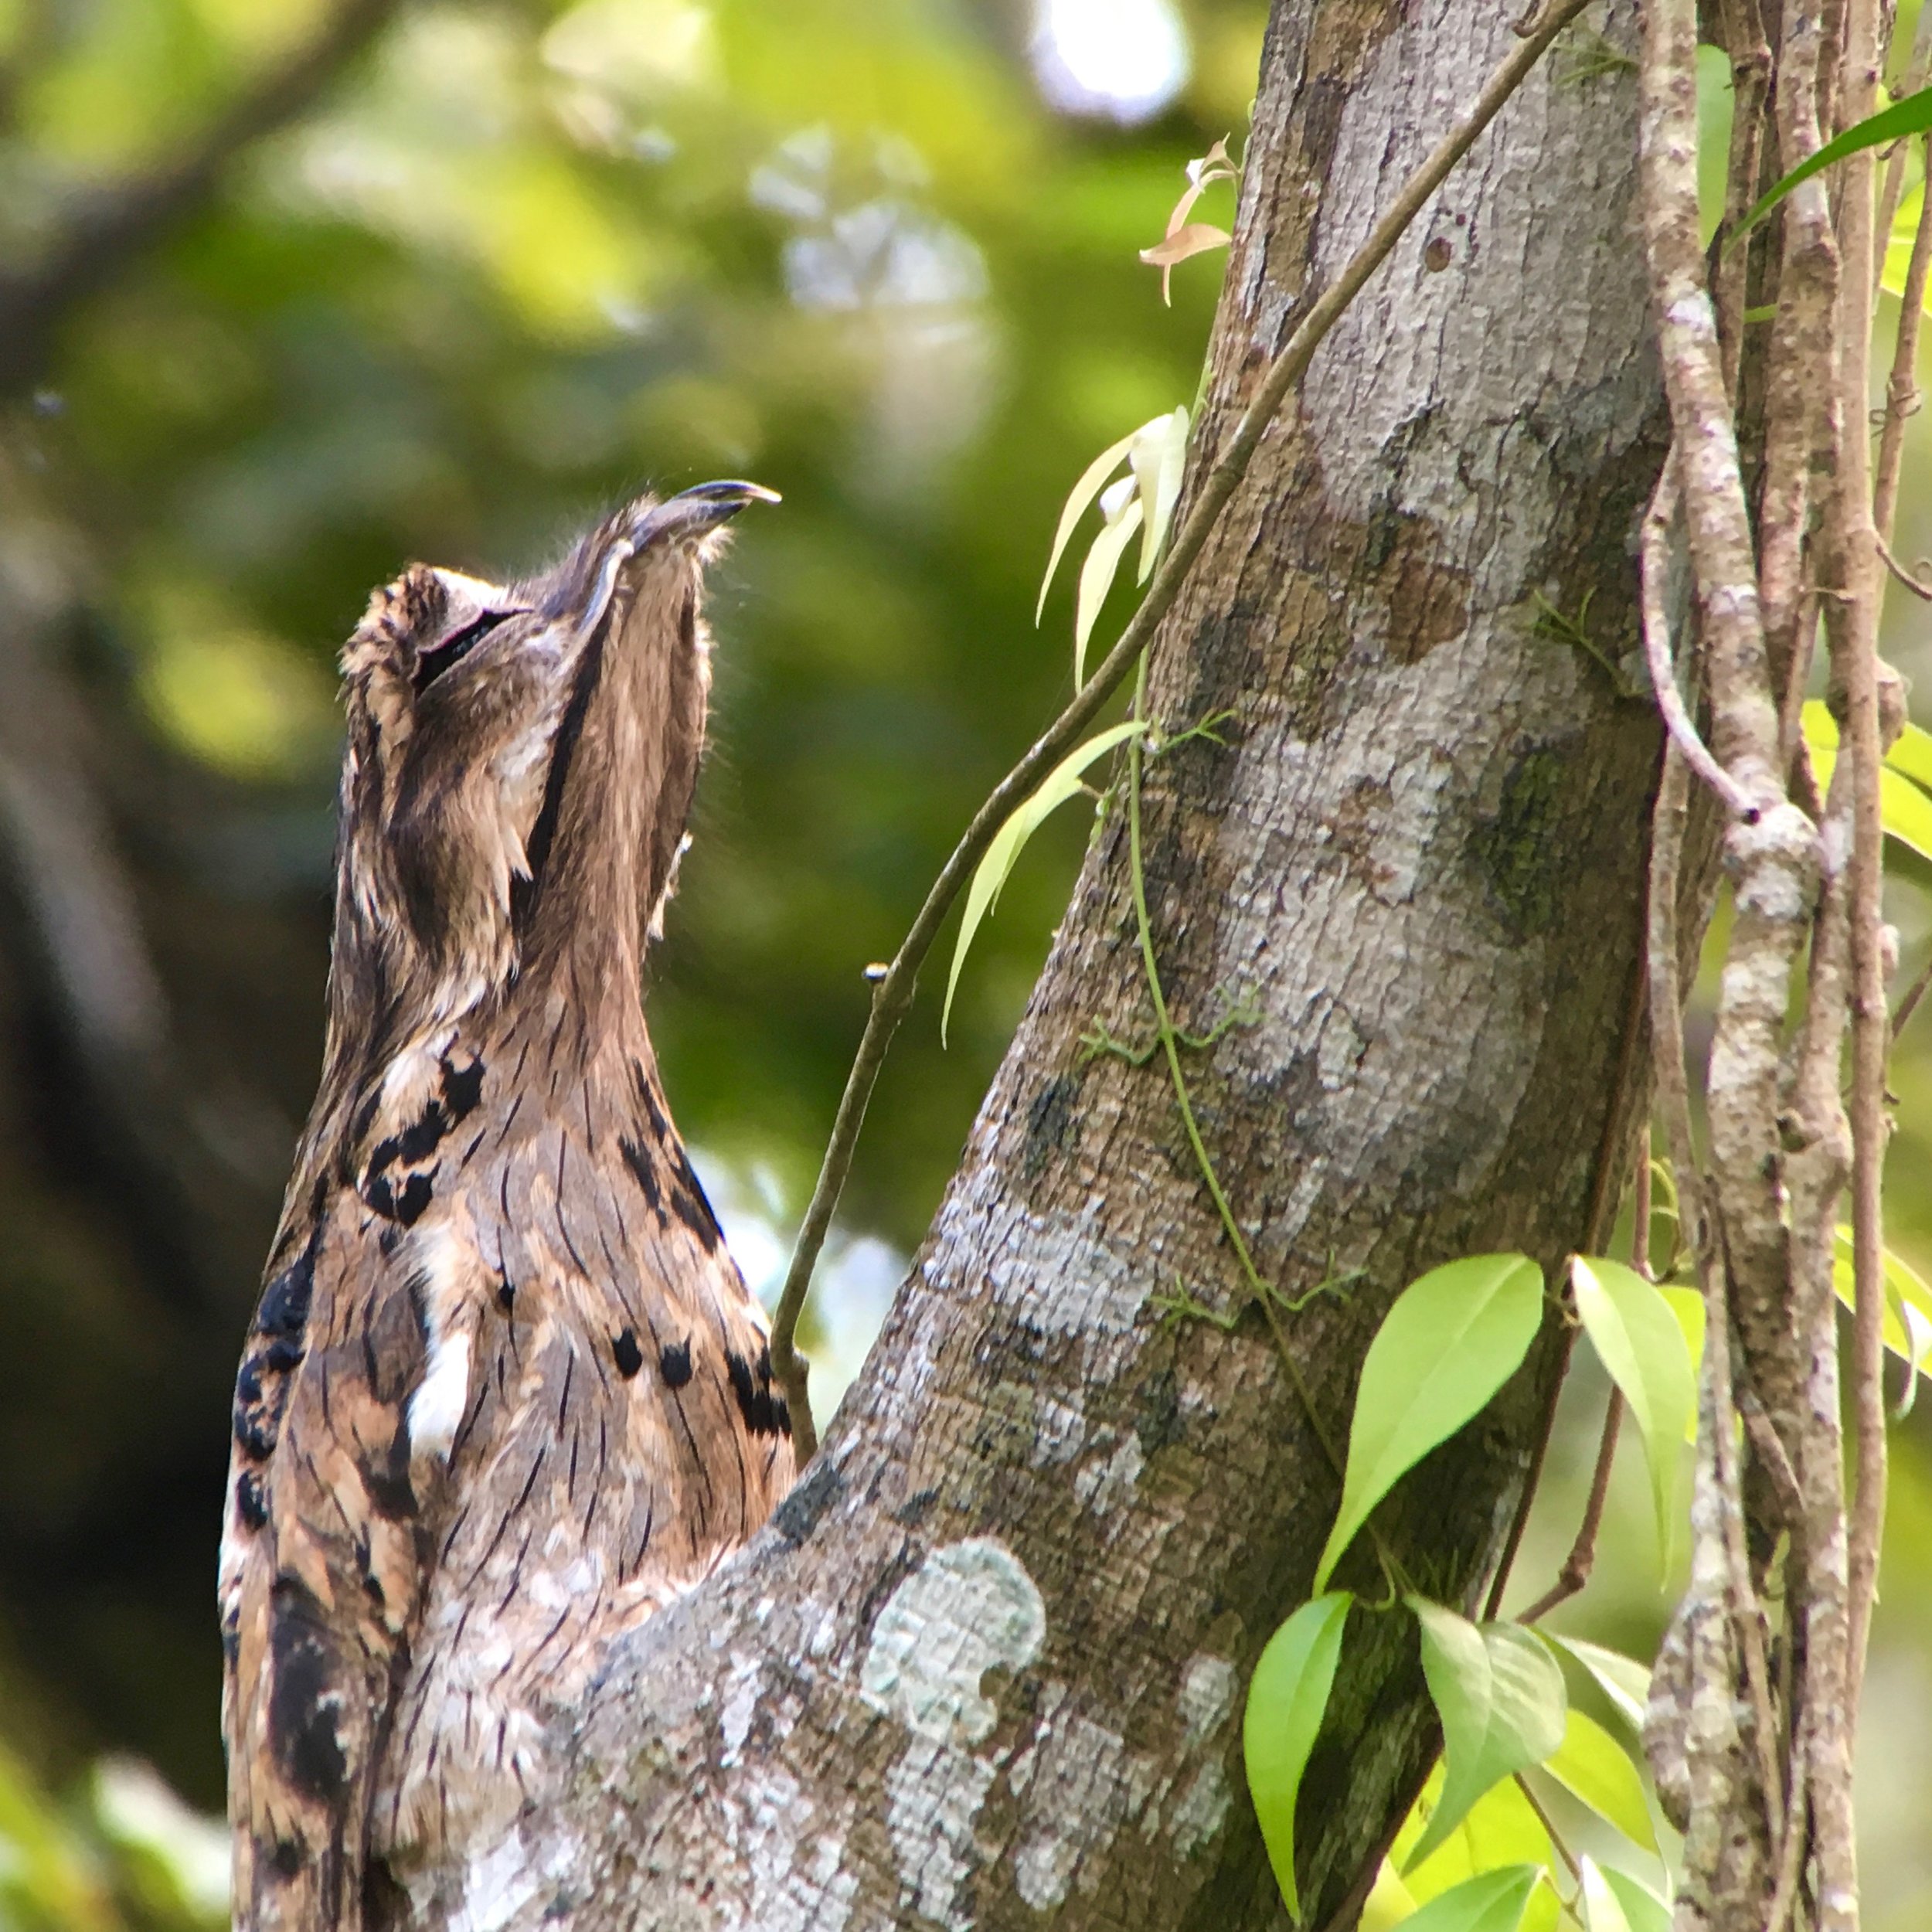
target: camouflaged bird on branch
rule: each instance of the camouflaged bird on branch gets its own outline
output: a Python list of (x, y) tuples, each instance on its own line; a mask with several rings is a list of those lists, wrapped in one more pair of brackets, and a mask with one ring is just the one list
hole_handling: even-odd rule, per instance
[(760, 1526), (794, 1476), (789, 1416), (772, 1386), (764, 1317), (743, 1286), (668, 1116), (641, 1005), (642, 954), (672, 886), (702, 747), (709, 675), (701, 577), (730, 516), (768, 492), (724, 482), (628, 506), (592, 532), (548, 575), (505, 587), (419, 564), (376, 595), (343, 655), (349, 723), (325, 1076), (301, 1145), (239, 1377), (219, 1584), (236, 1927), (248, 1932), (331, 1932), (403, 1917), (413, 1867), (430, 1859), (483, 1855), (546, 1787), (546, 1727), (584, 1696), (611, 1641), (700, 1579)]

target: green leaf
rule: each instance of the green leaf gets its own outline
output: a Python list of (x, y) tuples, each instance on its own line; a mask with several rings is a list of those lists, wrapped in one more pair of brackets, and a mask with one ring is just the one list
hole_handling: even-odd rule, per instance
[(1580, 1318), (1608, 1373), (1620, 1389), (1640, 1433), (1651, 1477), (1662, 1570), (1668, 1577), (1684, 1536), (1687, 1496), (1682, 1445), (1687, 1428), (1694, 1430), (1696, 1403), (1696, 1374), (1685, 1337), (1670, 1304), (1655, 1287), (1634, 1269), (1611, 1260), (1578, 1256), (1572, 1262), (1572, 1284)]
[[(1422, 1903), (1480, 1872), (1520, 1863), (1546, 1866), (1552, 1855), (1550, 1835), (1517, 1781), (1512, 1778), (1500, 1781), (1483, 1795), (1425, 1860), (1404, 1873), (1404, 1883), (1417, 1902)], [(1391, 1855), (1399, 1867), (1405, 1866), (1440, 1808), (1444, 1767), (1438, 1762), (1392, 1845)]]
[(1796, 186), (1835, 162), (1859, 151), (1932, 128), (1932, 88), (1911, 94), (1849, 128), (1783, 177), (1753, 206), (1726, 243), (1727, 248), (1747, 233)]
[(1066, 499), (1058, 525), (1036, 605), (1036, 624), (1039, 623), (1050, 587), (1068, 541), (1077, 523), (1129, 452), (1138, 437), (1166, 419), (1159, 417), (1121, 439), (1092, 461), (1081, 475)]
[(1504, 1253), (1469, 1257), (1430, 1270), (1403, 1291), (1384, 1319), (1366, 1356), (1352, 1417), (1341, 1505), (1316, 1572), (1315, 1589), (1324, 1589), (1335, 1564), (1374, 1508), (1406, 1471), (1478, 1413), (1521, 1363), (1541, 1321), (1543, 1283), (1540, 1267), (1523, 1255)]
[(1292, 1916), (1301, 1916), (1294, 1861), (1294, 1816), (1302, 1776), (1319, 1732), (1335, 1672), (1351, 1593), (1325, 1594), (1301, 1607), (1275, 1633), (1261, 1654), (1250, 1687), (1243, 1721), (1243, 1751), (1250, 1791), (1277, 1883)]
[(1131, 498), (1095, 538), (1082, 566), (1078, 583), (1075, 632), (1074, 679), (1077, 690), (1083, 686), (1086, 653), (1093, 628), (1117, 573), (1121, 553), (1144, 519), (1141, 505), (1138, 498)]
[(1543, 1874), (1534, 1865), (1509, 1866), (1478, 1876), (1436, 1896), (1403, 1923), (1403, 1932), (1517, 1932), (1532, 1893)]
[(1003, 824), (982, 857), (970, 883), (949, 974), (941, 1019), (941, 1045), (944, 1044), (951, 1007), (964, 960), (978, 925), (997, 903), (998, 896), (1026, 842), (1053, 811), (1079, 791), (1083, 770), (1104, 753), (1145, 727), (1130, 719), (1100, 731), (1070, 753)]
[(1634, 1932), (1617, 1893), (1611, 1889), (1603, 1871), (1587, 1853), (1580, 1859), (1580, 1890), (1584, 1920), (1588, 1932)]
[[(1621, 1908), (1629, 1932), (1672, 1932), (1672, 1915), (1669, 1903), (1629, 1874), (1605, 1867), (1600, 1875)], [(1590, 1932), (1597, 1932), (1594, 1920)]]
[(1428, 1857), (1492, 1785), (1548, 1757), (1564, 1741), (1566, 1699), (1561, 1671), (1550, 1652), (1531, 1632), (1513, 1623), (1472, 1624), (1451, 1610), (1412, 1595), (1406, 1600), (1420, 1624), (1423, 1668), (1444, 1733), (1445, 1775), (1440, 1802), (1405, 1871)]
[(1900, 736), (1886, 754), (1886, 764), (1917, 784), (1932, 791), (1932, 733), (1911, 723), (1906, 723)]
[(1358, 1932), (1389, 1932), (1413, 1917), (1417, 1905), (1389, 1859), (1385, 1858), (1379, 1868), (1376, 1881), (1362, 1911)]
[(1166, 417), (1155, 419), (1136, 434), (1130, 455), (1144, 509), (1143, 539), (1137, 580), (1145, 583), (1166, 536), (1182, 478), (1189, 427), (1189, 410), (1179, 406)]
[[(1880, 817), (1884, 832), (1924, 857), (1932, 859), (1932, 798), (1918, 787), (1897, 760), (1896, 746), (1880, 770)], [(1836, 724), (1822, 700), (1810, 700), (1804, 706), (1801, 717), (1802, 733), (1811, 759), (1821, 797), (1828, 791), (1838, 754), (1838, 736)], [(1920, 749), (1916, 744), (1906, 758), (1917, 769)]]
[[(1692, 1362), (1694, 1376), (1701, 1372), (1706, 1311), (1702, 1290), (1694, 1286), (1665, 1283), (1658, 1287), (1682, 1333)], [(1685, 1428), (1685, 1440), (1694, 1444), (1696, 1439), (1697, 1416), (1695, 1408)]]
[(1651, 1669), (1644, 1663), (1592, 1642), (1545, 1631), (1539, 1633), (1545, 1640), (1572, 1656), (1594, 1679), (1618, 1713), (1637, 1731), (1641, 1733), (1650, 1691)]
[(1589, 1808), (1602, 1816), (1640, 1847), (1655, 1852), (1658, 1847), (1641, 1776), (1629, 1753), (1617, 1740), (1586, 1714), (1572, 1709), (1567, 1713), (1563, 1742), (1543, 1768)]
[[(1906, 1363), (1909, 1374), (1906, 1393), (1896, 1414), (1901, 1417), (1910, 1410), (1919, 1377), (1932, 1352), (1932, 1287), (1903, 1258), (1888, 1248), (1883, 1251), (1883, 1277), (1886, 1304), (1883, 1325), (1884, 1347)], [(1842, 1224), (1835, 1230), (1832, 1278), (1835, 1291), (1846, 1308), (1856, 1306), (1852, 1230)]]

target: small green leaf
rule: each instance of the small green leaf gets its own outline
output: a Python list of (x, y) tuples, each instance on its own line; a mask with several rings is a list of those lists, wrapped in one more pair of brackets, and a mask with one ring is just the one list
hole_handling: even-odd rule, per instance
[(1727, 247), (1745, 235), (1797, 185), (1832, 164), (1866, 148), (1886, 145), (1932, 128), (1932, 88), (1908, 96), (1859, 122), (1816, 151), (1777, 182), (1749, 211), (1726, 243)]
[(1250, 1687), (1243, 1723), (1243, 1750), (1250, 1791), (1274, 1871), (1291, 1915), (1301, 1913), (1294, 1864), (1294, 1813), (1301, 1781), (1322, 1723), (1338, 1661), (1351, 1594), (1345, 1591), (1324, 1595), (1301, 1607), (1277, 1631), (1260, 1655)]
[(1603, 1871), (1587, 1853), (1580, 1859), (1580, 1891), (1584, 1921), (1589, 1932), (1634, 1932), (1616, 1893), (1611, 1889)]
[(1078, 583), (1075, 633), (1074, 676), (1077, 691), (1084, 685), (1086, 651), (1096, 621), (1114, 580), (1124, 549), (1143, 521), (1142, 507), (1138, 498), (1130, 497), (1094, 539), (1083, 562)]
[(1917, 784), (1932, 791), (1932, 733), (1908, 721), (1898, 740), (1886, 753), (1885, 764)]
[(1537, 1866), (1525, 1865), (1509, 1866), (1481, 1874), (1437, 1896), (1403, 1922), (1403, 1932), (1517, 1932), (1531, 1895), (1542, 1875)]
[[(1882, 1253), (1886, 1305), (1882, 1325), (1884, 1347), (1907, 1364), (1907, 1389), (1896, 1414), (1902, 1417), (1911, 1408), (1918, 1379), (1932, 1351), (1932, 1287), (1903, 1258), (1887, 1247)], [(1851, 1228), (1841, 1224), (1835, 1231), (1832, 1277), (1835, 1291), (1846, 1308), (1855, 1308), (1853, 1235)]]
[(1641, 1435), (1650, 1473), (1663, 1573), (1669, 1577), (1684, 1536), (1687, 1494), (1682, 1446), (1687, 1428), (1694, 1430), (1696, 1403), (1696, 1372), (1676, 1315), (1655, 1286), (1633, 1269), (1611, 1260), (1576, 1257), (1572, 1262), (1572, 1285), (1580, 1319), (1608, 1373), (1623, 1396)]
[(1316, 1572), (1318, 1591), (1369, 1514), (1403, 1473), (1478, 1413), (1521, 1363), (1541, 1323), (1543, 1281), (1540, 1268), (1525, 1256), (1506, 1253), (1471, 1257), (1430, 1270), (1406, 1288), (1391, 1308), (1366, 1352), (1352, 1423), (1341, 1506)]
[[(1600, 1875), (1622, 1910), (1628, 1932), (1672, 1932), (1672, 1915), (1670, 1904), (1629, 1874), (1605, 1867)], [(1597, 1932), (1594, 1920), (1590, 1932)]]
[(1376, 1880), (1362, 1911), (1358, 1932), (1389, 1932), (1413, 1917), (1417, 1905), (1389, 1859), (1385, 1858), (1379, 1868)]
[(1655, 1852), (1658, 1849), (1640, 1775), (1629, 1753), (1610, 1733), (1585, 1714), (1573, 1709), (1568, 1712), (1562, 1743), (1543, 1767), (1580, 1800), (1645, 1850)]
[[(1897, 759), (1896, 746), (1879, 772), (1880, 819), (1885, 832), (1925, 858), (1932, 859), (1932, 798), (1918, 787)], [(1821, 798), (1828, 791), (1838, 755), (1838, 735), (1835, 723), (1823, 701), (1811, 700), (1804, 706), (1801, 717), (1802, 733), (1810, 753)], [(1917, 767), (1920, 751), (1916, 746), (1906, 757)]]
[[(1546, 1866), (1553, 1852), (1549, 1833), (1518, 1782), (1511, 1777), (1499, 1781), (1482, 1796), (1426, 1860), (1404, 1873), (1404, 1883), (1417, 1903), (1423, 1903), (1479, 1872), (1518, 1863)], [(1439, 1761), (1391, 1846), (1391, 1855), (1399, 1867), (1406, 1865), (1440, 1807), (1444, 1774)]]
[(1650, 1692), (1651, 1668), (1639, 1661), (1582, 1639), (1541, 1631), (1543, 1638), (1573, 1657), (1594, 1679), (1620, 1716), (1636, 1730), (1641, 1733)]
[(1155, 419), (1136, 435), (1130, 456), (1145, 513), (1142, 543), (1137, 580), (1145, 584), (1166, 536), (1184, 471), (1189, 423), (1189, 411), (1180, 406), (1165, 417)]
[(1501, 1780), (1540, 1762), (1559, 1748), (1564, 1739), (1566, 1698), (1561, 1671), (1550, 1652), (1531, 1632), (1513, 1623), (1473, 1624), (1447, 1607), (1411, 1595), (1406, 1600), (1420, 1621), (1423, 1672), (1443, 1726), (1446, 1773), (1439, 1805), (1404, 1870), (1427, 1858), (1489, 1789)]
[(1044, 604), (1059, 563), (1076, 524), (1128, 454), (1137, 438), (1166, 419), (1158, 418), (1125, 436), (1100, 454), (1083, 471), (1066, 499), (1058, 525), (1036, 606), (1036, 626), (1043, 614)]
[(1099, 756), (1145, 727), (1130, 719), (1100, 731), (1070, 753), (1002, 825), (980, 861), (970, 883), (949, 974), (941, 1022), (941, 1039), (944, 1045), (951, 1006), (967, 953), (980, 923), (995, 906), (1000, 890), (1028, 839), (1053, 811), (1080, 791), (1082, 774)]

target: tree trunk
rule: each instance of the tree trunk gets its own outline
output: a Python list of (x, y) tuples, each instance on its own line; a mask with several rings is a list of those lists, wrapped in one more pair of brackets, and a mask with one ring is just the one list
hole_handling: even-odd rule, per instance
[[(1260, 454), (1153, 654), (1149, 698), (1166, 730), (1232, 715), (1147, 767), (1144, 866), (1157, 953), (1179, 1026), (1247, 1015), (1187, 1063), (1206, 1144), (1263, 1274), (1289, 1297), (1345, 1273), (1347, 1288), (1282, 1317), (1328, 1441), (1342, 1444), (1362, 1351), (1394, 1294), (1425, 1267), (1471, 1252), (1521, 1248), (1553, 1270), (1612, 1207), (1629, 1150), (1646, 811), (1659, 758), (1655, 713), (1604, 669), (1634, 645), (1633, 535), (1663, 446), (1630, 203), (1636, 156), (1634, 83), (1594, 36), (1560, 43), (1340, 325)], [(1285, 1923), (1240, 1770), (1241, 1702), (1260, 1646), (1308, 1590), (1340, 1481), (1236, 1267), (1182, 1131), (1165, 1067), (1083, 1049), (1096, 1022), (1131, 1044), (1151, 1038), (1123, 808), (1115, 795), (1043, 975), (913, 1273), (821, 1456), (752, 1549), (640, 1633), (568, 1739), (570, 1788), (487, 1862), (427, 1876), (423, 1922), (478, 1929), (1014, 1927), (1264, 1926)], [(1279, 0), (1272, 23), (1195, 461), (1216, 447), (1304, 295), (1332, 277), (1400, 181), (1463, 111), (1511, 44), (1510, 9), (1444, 0)], [(1412, 1796), (1434, 1745), (1407, 1620), (1359, 1611), (1301, 1810), (1304, 1899), (1317, 1926), (1337, 1910)], [(1379, 1519), (1419, 1587), (1468, 1603), (1495, 1569), (1524, 1488), (1565, 1348), (1556, 1319), (1486, 1417), (1420, 1467)], [(1177, 1287), (1236, 1322), (1163, 1317)], [(1625, 51), (1634, 19), (1620, 0), (1604, 31)], [(1362, 1548), (1340, 1580), (1379, 1591)]]

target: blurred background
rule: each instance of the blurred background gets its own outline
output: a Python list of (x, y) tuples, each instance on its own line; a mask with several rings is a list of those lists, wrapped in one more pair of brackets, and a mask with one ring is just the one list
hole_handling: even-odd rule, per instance
[[(224, 1914), (213, 1577), (233, 1364), (319, 1055), (337, 734), (333, 656), (374, 587), (410, 557), (499, 573), (540, 566), (583, 522), (635, 490), (743, 474), (783, 491), (783, 509), (747, 518), (711, 600), (719, 642), (713, 750), (651, 1006), (669, 1093), (750, 1278), (774, 1289), (866, 1006), (866, 963), (888, 956), (971, 809), (1070, 689), (1064, 589), (1037, 634), (1032, 602), (1060, 501), (1099, 448), (1194, 394), (1222, 257), (1177, 267), (1170, 308), (1136, 252), (1158, 239), (1190, 158), (1247, 124), (1266, 9), (1261, 0), (0, 0), (0, 1927), (216, 1925)], [(808, 1335), (821, 1421), (852, 1372), (930, 1213), (1049, 942), (1087, 828), (1069, 812), (1036, 840), (976, 944), (942, 1053), (931, 998), (904, 1028), (876, 1099)], [(1868, 1743), (1867, 1853), (1874, 1932), (1932, 1923), (1932, 1858), (1920, 1816), (1932, 1767), (1932, 1432), (1902, 1430)], [(1640, 1467), (1625, 1467), (1598, 1580), (1567, 1626), (1645, 1653), (1665, 1614)], [(1897, 1244), (1932, 1264), (1932, 1021), (1898, 1070), (1906, 1125), (1891, 1170)], [(1553, 1566), (1576, 1516), (1603, 1395), (1585, 1376), (1575, 1388), (1523, 1573)], [(1932, 549), (1923, 439), (1913, 448), (1900, 547)], [(1909, 971), (1924, 954), (1932, 920), (1910, 878), (1898, 886)], [(1924, 624), (1902, 612), (1893, 654), (1910, 668)], [(1225, 185), (1195, 212), (1225, 225)]]

